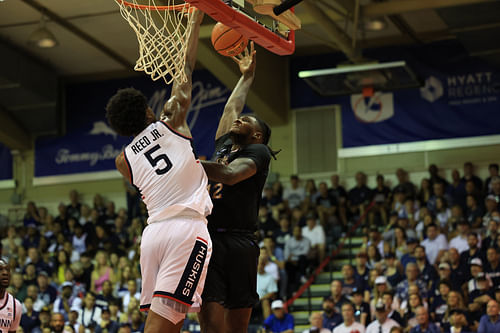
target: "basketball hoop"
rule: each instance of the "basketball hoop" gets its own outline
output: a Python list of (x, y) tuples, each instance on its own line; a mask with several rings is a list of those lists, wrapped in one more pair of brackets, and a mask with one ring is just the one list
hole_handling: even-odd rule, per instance
[(141, 0), (145, 4), (141, 4), (136, 0), (114, 0), (120, 7), (121, 15), (129, 24), (136, 34), (139, 45), (139, 54), (134, 70), (143, 71), (155, 81), (161, 78), (168, 84), (175, 80), (179, 82), (186, 82), (187, 78), (184, 72), (188, 36), (191, 34), (192, 25), (188, 24), (196, 8), (186, 3), (176, 5), (173, 0), (164, 0), (167, 5), (156, 5), (155, 0)]

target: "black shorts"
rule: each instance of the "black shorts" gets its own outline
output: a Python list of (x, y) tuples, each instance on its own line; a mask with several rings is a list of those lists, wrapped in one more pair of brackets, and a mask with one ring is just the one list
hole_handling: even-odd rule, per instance
[(247, 233), (211, 232), (212, 246), (212, 254), (209, 265), (202, 297), (203, 302), (216, 302), (228, 309), (247, 308), (251, 308), (259, 302), (259, 297), (256, 291), (257, 287), (257, 265), (260, 249), (256, 243), (254, 235)]

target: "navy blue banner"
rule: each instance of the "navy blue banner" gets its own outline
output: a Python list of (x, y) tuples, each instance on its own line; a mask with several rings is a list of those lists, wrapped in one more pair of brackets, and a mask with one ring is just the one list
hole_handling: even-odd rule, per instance
[(390, 92), (376, 92), (371, 96), (354, 95), (341, 97), (320, 97), (301, 79), (296, 76), (299, 70), (332, 67), (343, 59), (337, 55), (321, 57), (317, 64), (313, 64), (309, 59), (298, 60), (293, 66), (292, 103), (293, 108), (322, 105), (340, 104), (342, 111), (342, 135), (344, 148), (352, 147), (478, 136), (500, 134), (500, 71), (479, 59), (464, 57), (465, 52), (461, 47), (453, 43), (442, 43), (418, 48), (392, 48), (368, 52), (366, 56), (385, 61), (406, 60), (414, 71), (422, 78), (426, 85), (421, 88), (401, 90)]
[(9, 180), (13, 179), (13, 161), (10, 149), (0, 143), (0, 180)]
[[(100, 171), (115, 170), (114, 159), (132, 139), (118, 136), (109, 126), (105, 118), (105, 106), (110, 97), (120, 88), (133, 87), (143, 92), (148, 99), (148, 103), (158, 117), (161, 112), (164, 104), (170, 96), (171, 85), (165, 85), (161, 80), (154, 82), (146, 76), (125, 79), (85, 83), (72, 85), (66, 87), (66, 105), (67, 133), (64, 137), (36, 139), (35, 148), (35, 177), (62, 175)], [(200, 156), (210, 157), (214, 149), (215, 132), (226, 101), (231, 91), (206, 70), (193, 72), (193, 84), (192, 101), (188, 116), (188, 123), (192, 131), (196, 153)], [(244, 112), (250, 112), (247, 108)]]

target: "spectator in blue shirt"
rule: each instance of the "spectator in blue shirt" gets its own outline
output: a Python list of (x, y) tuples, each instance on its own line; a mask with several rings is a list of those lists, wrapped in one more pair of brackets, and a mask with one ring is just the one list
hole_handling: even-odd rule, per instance
[(55, 302), (57, 295), (57, 289), (53, 287), (53, 286), (49, 284), (48, 275), (47, 271), (43, 271), (38, 273), (37, 281), (38, 289), (39, 287), (38, 299), (42, 301), (43, 302), (45, 306), (49, 306)]
[(427, 297), (427, 287), (425, 283), (419, 277), (420, 274), (419, 269), (416, 263), (408, 263), (406, 267), (406, 279), (399, 283), (396, 288), (396, 295), (399, 302), (403, 302), (404, 300), (408, 300), (409, 292), (409, 286), (413, 284), (417, 285), (420, 292), (420, 297)]
[(23, 308), (24, 306), (25, 310), (21, 318), (20, 325), (26, 333), (27, 332), (32, 332), (32, 330), (40, 325), (39, 317), (39, 313), (33, 309), (33, 299), (29, 296), (27, 296), (24, 301)]
[(323, 310), (322, 319), (323, 317), (322, 326), (323, 327), (332, 331), (336, 327), (343, 322), (343, 318), (342, 317), (335, 309), (335, 304), (332, 298), (324, 298), (322, 306)]
[(283, 305), (283, 301), (279, 300), (272, 301), (271, 308), (273, 313), (264, 321), (264, 327), (266, 332), (275, 333), (294, 333), (294, 319), (292, 315), (285, 312)]
[(416, 310), (416, 317), (418, 324), (417, 326), (413, 327), (410, 331), (410, 333), (440, 333), (441, 331), (438, 327), (438, 326), (433, 323), (429, 321), (429, 315), (427, 309), (423, 306), (419, 306)]
[(478, 330), (478, 333), (495, 333), (500, 332), (500, 322), (499, 309), (499, 305), (497, 301), (492, 299), (488, 302), (486, 314), (481, 317)]
[(407, 248), (408, 252), (403, 255), (400, 260), (401, 264), (406, 271), (406, 265), (409, 263), (416, 263), (416, 259), (414, 255), (415, 250), (416, 248), (419, 244), (418, 240), (416, 238), (408, 237), (406, 241)]

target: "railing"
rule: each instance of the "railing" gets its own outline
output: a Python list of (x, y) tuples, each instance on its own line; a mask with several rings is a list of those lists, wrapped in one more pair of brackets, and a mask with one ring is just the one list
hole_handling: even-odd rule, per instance
[[(340, 252), (343, 248), (345, 243), (345, 239), (347, 238), (349, 243), (349, 252), (352, 251), (352, 236), (356, 230), (362, 222), (366, 217), (368, 213), (373, 207), (375, 203), (373, 200), (367, 207), (362, 215), (358, 219), (351, 227), (346, 234), (346, 235), (342, 240), (337, 248), (333, 250), (331, 254), (325, 258), (313, 272), (309, 278), (285, 304), (285, 310), (294, 303), (296, 299), (300, 297), (307, 291), (308, 303), (308, 309), (311, 313), (311, 294), (310, 287), (316, 278), (323, 270)], [(333, 269), (330, 269), (330, 280), (333, 280)], [(349, 255), (350, 259), (352, 257), (350, 252)]]

